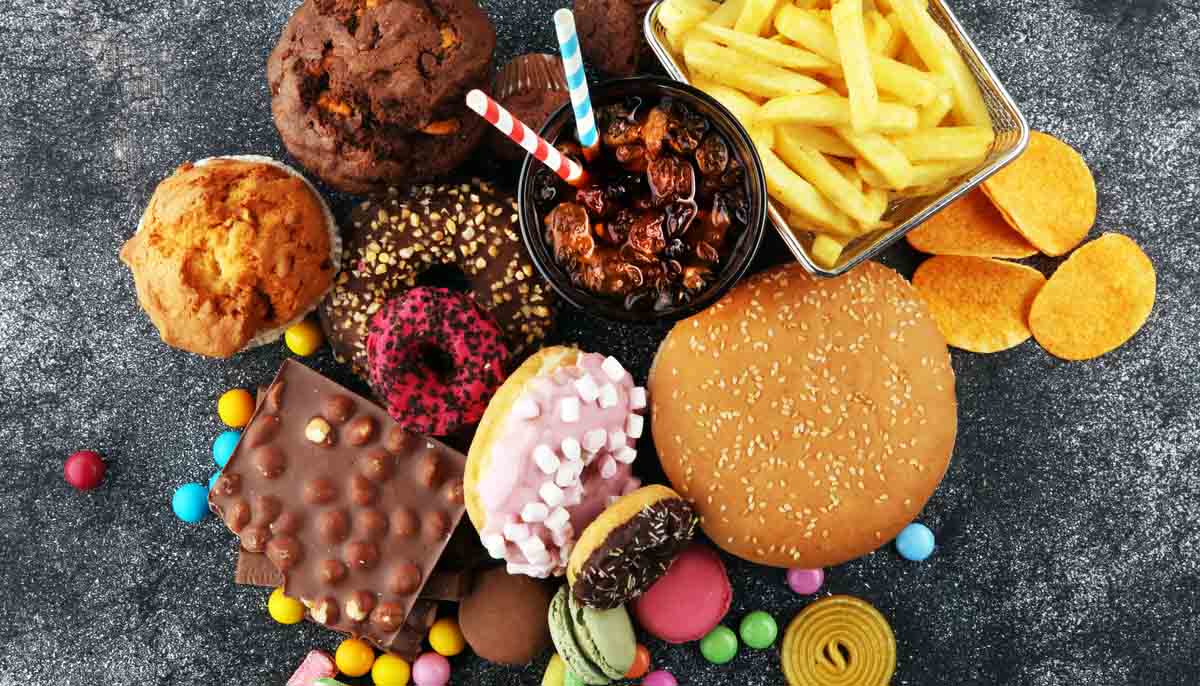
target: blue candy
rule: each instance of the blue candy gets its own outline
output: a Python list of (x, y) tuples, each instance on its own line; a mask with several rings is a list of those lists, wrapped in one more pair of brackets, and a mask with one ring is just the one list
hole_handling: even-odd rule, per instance
[(933, 553), (935, 545), (935, 538), (933, 532), (923, 524), (914, 523), (909, 525), (900, 533), (895, 542), (898, 553), (904, 558), (911, 561), (920, 562), (926, 560)]
[(216, 482), (220, 477), (222, 473), (221, 471), (216, 471), (210, 478), (208, 484), (208, 490), (211, 491), (215, 486)]
[(231, 430), (221, 433), (214, 441), (212, 447), (212, 452), (214, 460), (219, 469), (223, 469), (226, 465), (232, 454), (240, 438), (240, 432)]
[(200, 522), (209, 513), (208, 502), (208, 491), (203, 485), (196, 483), (189, 483), (179, 487), (175, 492), (172, 498), (172, 508), (176, 516), (183, 521), (192, 524)]

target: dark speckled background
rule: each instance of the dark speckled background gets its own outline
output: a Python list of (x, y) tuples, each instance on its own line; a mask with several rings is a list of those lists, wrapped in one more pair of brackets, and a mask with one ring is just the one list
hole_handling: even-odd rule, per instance
[[(223, 684), (280, 686), (308, 649), (336, 647), (337, 637), (316, 627), (281, 627), (267, 619), (264, 591), (232, 585), (233, 539), (216, 520), (185, 527), (170, 514), (168, 500), (176, 484), (206, 480), (213, 468), (207, 447), (220, 428), (213, 401), (225, 388), (266, 382), (286, 353), (277, 345), (221, 363), (165, 349), (135, 302), (131, 279), (116, 257), (155, 185), (181, 161), (224, 153), (283, 154), (269, 115), (264, 60), (296, 1), (8, 0), (0, 10), (0, 465), (0, 686)], [(1200, 656), (1200, 310), (1196, 216), (1200, 216), (1200, 4), (1193, 0), (959, 0), (954, 7), (1035, 127), (1053, 132), (1079, 148), (1094, 168), (1100, 191), (1099, 231), (1123, 231), (1139, 240), (1159, 269), (1159, 302), (1147, 328), (1119, 352), (1092, 363), (1063, 364), (1030, 343), (990, 358), (956, 353), (962, 430), (953, 467), (922, 519), (938, 533), (940, 549), (925, 565), (902, 562), (890, 548), (831, 572), (828, 590), (865, 596), (893, 622), (901, 649), (895, 685), (976, 684), (991, 686), (1093, 686), (1195, 683)], [(655, 661), (692, 686), (783, 684), (773, 652), (745, 652), (728, 667), (708, 666), (693, 647), (652, 646)], [(561, 338), (614, 354), (643, 373), (664, 330), (628, 329), (569, 313), (561, 319)], [(498, 58), (554, 45), (548, 0), (487, 0), (500, 34)], [(730, 624), (752, 609), (768, 609), (784, 624), (806, 603), (786, 590), (782, 572), (732, 562), (737, 595)], [(101, 450), (111, 466), (102, 490), (74, 493), (61, 479), (62, 459), (80, 447)], [(464, 657), (455, 660), (454, 684), (538, 684), (541, 667), (507, 671)], [(909, 272), (916, 257), (899, 247), (886, 259)], [(762, 262), (784, 259), (780, 243), (765, 245)], [(326, 356), (318, 366), (345, 378)]]

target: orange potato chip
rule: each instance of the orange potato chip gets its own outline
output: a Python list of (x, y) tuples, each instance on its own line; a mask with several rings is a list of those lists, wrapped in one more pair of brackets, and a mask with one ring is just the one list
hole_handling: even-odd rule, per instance
[(1035, 269), (1018, 264), (987, 258), (956, 256), (936, 256), (924, 262), (915, 273), (912, 282), (928, 305), (941, 332), (951, 346), (972, 352), (989, 353), (1010, 349), (1029, 339), (1028, 315), (1035, 298), (1046, 282), (1045, 277)]
[(1064, 255), (1078, 245), (1087, 235), (1096, 220), (1097, 196), (1094, 178), (1086, 163), (1076, 150), (1050, 135), (1034, 131), (1031, 135), (1029, 147), (1017, 160), (983, 183), (982, 188), (1008, 223), (1042, 252), (1052, 256)]
[(1066, 360), (1085, 360), (1101, 356), (1123, 345), (1145, 324), (1153, 308), (1156, 295), (1156, 273), (1150, 260), (1134, 241), (1120, 234), (1106, 234), (1076, 251), (1061, 265), (1035, 300), (1030, 316), (1030, 327), (1037, 341), (1051, 354)]
[(952, 203), (920, 226), (907, 234), (906, 239), (914, 249), (928, 254), (985, 257), (1024, 258), (1036, 254), (1038, 250), (1020, 234), (1013, 230), (984, 193), (976, 189)]

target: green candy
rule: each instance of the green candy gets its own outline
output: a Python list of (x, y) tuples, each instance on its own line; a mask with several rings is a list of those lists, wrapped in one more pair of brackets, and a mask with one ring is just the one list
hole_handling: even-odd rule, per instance
[(745, 617), (740, 624), (740, 635), (742, 642), (754, 649), (765, 649), (771, 647), (778, 636), (778, 625), (771, 615), (763, 611), (755, 611)]
[(738, 650), (738, 638), (732, 630), (724, 626), (718, 626), (701, 640), (700, 647), (702, 655), (711, 663), (719, 665), (727, 664), (734, 659)]
[(585, 686), (582, 680), (572, 671), (567, 671), (565, 675), (564, 686)]

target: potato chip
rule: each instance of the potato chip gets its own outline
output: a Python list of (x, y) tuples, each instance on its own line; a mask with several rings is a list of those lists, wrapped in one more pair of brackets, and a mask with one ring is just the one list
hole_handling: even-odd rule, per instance
[(982, 187), (1009, 224), (1024, 236), (1043, 253), (1053, 256), (1062, 256), (1077, 246), (1087, 235), (1096, 220), (1097, 194), (1093, 176), (1085, 161), (1072, 147), (1047, 134), (1032, 131), (1029, 147), (1017, 160), (983, 183)]
[(915, 273), (912, 282), (928, 305), (940, 330), (950, 346), (977, 353), (990, 353), (1010, 349), (1029, 339), (1028, 316), (1034, 300), (1047, 281), (1037, 270), (1022, 265), (986, 258), (955, 256), (936, 256), (924, 262)]
[(1038, 251), (1025, 238), (1011, 228), (985, 194), (976, 189), (949, 205), (906, 236), (909, 243), (915, 250), (936, 255), (950, 255), (984, 257), (1021, 258), (1033, 256)]
[(1106, 234), (1076, 251), (1061, 265), (1035, 300), (1030, 316), (1030, 327), (1036, 339), (1049, 353), (1066, 360), (1085, 360), (1101, 356), (1121, 346), (1136, 334), (1146, 322), (1152, 310), (1156, 295), (1156, 273), (1150, 260), (1134, 241), (1120, 234)]

